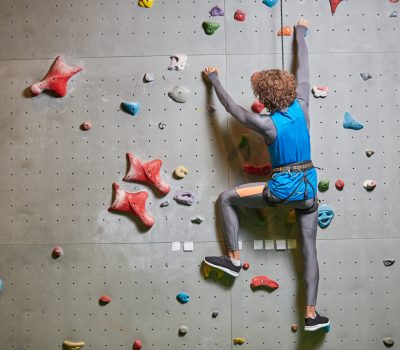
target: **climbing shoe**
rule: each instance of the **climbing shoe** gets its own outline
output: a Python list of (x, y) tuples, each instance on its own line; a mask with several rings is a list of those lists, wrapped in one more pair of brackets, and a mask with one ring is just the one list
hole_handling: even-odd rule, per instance
[(305, 331), (314, 331), (324, 327), (326, 327), (330, 325), (330, 322), (328, 318), (326, 317), (320, 316), (316, 311), (316, 315), (315, 318), (305, 318)]
[(237, 266), (234, 265), (231, 260), (228, 256), (224, 256), (220, 257), (211, 256), (209, 257), (205, 257), (204, 260), (205, 263), (210, 266), (225, 272), (226, 273), (232, 276), (236, 277), (238, 276), (241, 269), (241, 265)]

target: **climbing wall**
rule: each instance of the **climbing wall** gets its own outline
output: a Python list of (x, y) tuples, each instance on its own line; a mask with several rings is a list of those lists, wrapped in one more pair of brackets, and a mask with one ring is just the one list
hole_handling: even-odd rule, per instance
[[(135, 339), (141, 339), (144, 349), (232, 349), (232, 338), (245, 337), (244, 349), (385, 349), (382, 338), (393, 337), (397, 349), (400, 306), (398, 299), (400, 246), (398, 204), (400, 178), (399, 43), (400, 18), (389, 15), (400, 10), (400, 2), (358, 0), (342, 1), (332, 17), (329, 0), (285, 0), (270, 8), (259, 1), (156, 0), (152, 8), (140, 8), (136, 1), (44, 1), (0, 0), (0, 91), (1, 201), (0, 222), (0, 335), (1, 349), (60, 349), (64, 340), (84, 341), (90, 349), (131, 349)], [(304, 333), (302, 329), (304, 294), (297, 226), (287, 222), (288, 209), (240, 210), (242, 259), (251, 264), (236, 280), (203, 276), (201, 262), (204, 256), (221, 254), (224, 248), (216, 203), (220, 192), (234, 185), (266, 179), (242, 173), (241, 166), (245, 160), (257, 166), (269, 160), (262, 138), (243, 127), (225, 112), (200, 72), (207, 66), (219, 66), (222, 82), (236, 102), (249, 109), (254, 100), (249, 79), (255, 70), (275, 68), (295, 69), (295, 50), (292, 37), (275, 36), (281, 25), (294, 25), (299, 17), (308, 18), (312, 23), (307, 38), (310, 54), (311, 85), (329, 85), (328, 98), (311, 99), (311, 132), (314, 164), (319, 167), (319, 179), (330, 179), (330, 189), (318, 197), (332, 206), (336, 215), (328, 228), (318, 231), (318, 252), (321, 275), (317, 310), (331, 318), (331, 332)], [(113, 181), (129, 192), (148, 191), (147, 210), (156, 223), (147, 230), (129, 215), (108, 212), (114, 196)], [(42, 79), (58, 54), (69, 65), (84, 68), (69, 81), (67, 95), (61, 98), (47, 92), (33, 98), (28, 87)], [(171, 187), (169, 195), (161, 196), (151, 185), (122, 181), (128, 168), (127, 151), (144, 161), (162, 159), (161, 176)], [(266, 274), (281, 284), (277, 291), (250, 290), (251, 277)], [(191, 91), (187, 103), (178, 104), (167, 96), (175, 86), (184, 86)], [(169, 71), (170, 55), (178, 53), (189, 55), (184, 71)], [(359, 131), (342, 128), (343, 113), (349, 112), (365, 126)], [(196, 199), (192, 206), (181, 206), (172, 199), (178, 191), (191, 191)], [(120, 108), (122, 101), (140, 102), (140, 113), (134, 117)], [(250, 153), (244, 157), (237, 146), (243, 132), (250, 136)], [(213, 35), (205, 35), (201, 22), (214, 21), (221, 25)], [(186, 166), (190, 173), (180, 181), (172, 175), (178, 165)], [(190, 303), (180, 304), (175, 298), (180, 291), (190, 294)], [(225, 11), (225, 16), (210, 17), (209, 11), (216, 4)], [(368, 193), (361, 184), (368, 179), (376, 180), (377, 187)], [(61, 245), (65, 253), (56, 260), (51, 255), (54, 245)], [(237, 22), (233, 17), (238, 8), (247, 13), (245, 22)], [(101, 295), (110, 295), (112, 303), (102, 306), (97, 301)], [(333, 185), (339, 177), (346, 182), (343, 191), (337, 191)], [(142, 79), (146, 72), (154, 73), (155, 81), (146, 84)], [(79, 129), (84, 120), (93, 123), (89, 132)], [(181, 324), (190, 327), (185, 337), (177, 333)], [(205, 219), (200, 225), (191, 222), (197, 215)], [(291, 333), (291, 323), (299, 324), (299, 332)], [(359, 73), (368, 73), (373, 77), (365, 82)], [(366, 148), (376, 151), (369, 159), (365, 154)], [(393, 266), (385, 266), (382, 260), (394, 260)], [(215, 106), (216, 113), (209, 113), (207, 105)], [(170, 206), (159, 207), (167, 199)]]

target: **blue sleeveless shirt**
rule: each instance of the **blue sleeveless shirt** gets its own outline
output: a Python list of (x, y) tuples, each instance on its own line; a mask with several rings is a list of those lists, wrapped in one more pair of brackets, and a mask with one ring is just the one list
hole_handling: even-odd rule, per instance
[[(287, 111), (278, 111), (272, 114), (271, 118), (275, 125), (277, 131), (277, 135), (274, 143), (268, 146), (269, 151), (273, 168), (286, 165), (292, 163), (302, 162), (311, 160), (311, 155), (310, 138), (304, 114), (300, 104), (296, 98), (295, 101), (289, 107)], [(303, 172), (282, 172), (274, 173), (268, 183), (268, 186), (272, 194), (282, 199), (286, 198), (298, 187), (296, 191), (287, 201), (296, 201), (314, 198), (316, 196), (317, 176), (315, 168), (306, 171), (306, 175), (311, 184), (307, 184), (303, 178)]]

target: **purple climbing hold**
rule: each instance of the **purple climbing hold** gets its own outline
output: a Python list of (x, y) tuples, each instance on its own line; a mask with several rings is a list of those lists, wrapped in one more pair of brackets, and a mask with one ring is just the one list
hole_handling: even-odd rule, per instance
[(121, 108), (126, 112), (134, 116), (138, 114), (139, 112), (140, 106), (138, 102), (122, 102), (121, 104)]
[(272, 7), (276, 5), (278, 0), (263, 0), (263, 4), (267, 5), (268, 7)]
[(398, 12), (396, 11), (392, 11), (389, 17), (398, 17)]
[(359, 130), (363, 128), (363, 124), (362, 124), (353, 117), (350, 113), (346, 112), (345, 111), (343, 123), (343, 127), (347, 129)]
[(332, 220), (334, 216), (334, 212), (332, 208), (327, 204), (323, 204), (319, 206), (318, 211), (318, 223), (321, 228), (325, 228), (328, 227)]
[(223, 9), (218, 6), (214, 6), (209, 12), (211, 16), (224, 16), (224, 12)]
[(188, 192), (182, 192), (184, 193), (176, 194), (173, 198), (174, 200), (179, 203), (185, 205), (190, 206), (194, 203), (195, 199), (192, 193)]

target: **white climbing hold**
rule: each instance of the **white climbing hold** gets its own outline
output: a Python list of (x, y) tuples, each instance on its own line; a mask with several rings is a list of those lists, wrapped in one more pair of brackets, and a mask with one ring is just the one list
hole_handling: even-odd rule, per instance
[(145, 73), (144, 77), (144, 81), (147, 82), (151, 82), (155, 80), (155, 75), (152, 73)]
[(179, 334), (181, 335), (185, 335), (189, 330), (188, 326), (184, 325), (183, 325), (179, 327)]
[(172, 90), (168, 92), (168, 96), (174, 101), (178, 103), (186, 103), (188, 99), (188, 95), (190, 94), (190, 90), (183, 86), (177, 86), (172, 89)]
[(329, 89), (327, 86), (315, 86), (312, 88), (312, 92), (314, 96), (314, 97), (319, 98), (319, 97), (323, 98), (327, 97)]
[(187, 62), (187, 56), (184, 54), (175, 54), (170, 56), (171, 60), (170, 66), (168, 68), (169, 70), (173, 70), (180, 71), (184, 69)]
[(365, 180), (363, 184), (363, 187), (367, 190), (371, 191), (372, 190), (376, 187), (376, 182), (374, 180), (368, 179), (370, 180)]

